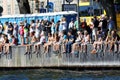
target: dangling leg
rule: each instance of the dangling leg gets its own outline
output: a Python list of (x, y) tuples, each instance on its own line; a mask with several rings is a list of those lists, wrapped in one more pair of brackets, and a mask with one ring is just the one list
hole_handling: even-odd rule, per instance
[(26, 51), (24, 55), (28, 54), (28, 45), (26, 45)]
[(37, 49), (37, 45), (35, 43), (34, 48), (33, 54), (34, 53), (36, 53)]

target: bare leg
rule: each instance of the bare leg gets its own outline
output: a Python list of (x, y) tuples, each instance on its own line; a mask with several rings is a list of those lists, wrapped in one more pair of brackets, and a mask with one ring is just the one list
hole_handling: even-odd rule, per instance
[(37, 54), (38, 54), (40, 49), (40, 45), (38, 43), (37, 48)]
[(26, 42), (28, 45), (28, 37), (26, 37)]
[(72, 46), (72, 53), (76, 52), (75, 51), (75, 48), (76, 44), (75, 42)]
[(34, 45), (34, 49), (33, 53), (36, 53), (37, 49), (37, 45)]
[(2, 52), (2, 45), (0, 45), (0, 52)]
[(66, 52), (66, 48), (64, 43), (62, 46), (63, 50), (63, 54), (64, 53)]
[(97, 53), (96, 50), (97, 46), (97, 42), (94, 42), (93, 46), (93, 50), (90, 52), (93, 54)]
[(108, 51), (112, 52), (113, 51), (114, 43), (115, 42), (111, 42), (110, 45), (110, 50)]
[(53, 51), (56, 51), (56, 44), (54, 44), (53, 47)]
[(24, 55), (28, 54), (28, 45), (26, 45), (26, 51)]

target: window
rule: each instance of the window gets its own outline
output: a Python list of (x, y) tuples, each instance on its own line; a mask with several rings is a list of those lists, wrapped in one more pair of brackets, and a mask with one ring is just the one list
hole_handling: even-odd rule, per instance
[(11, 14), (11, 5), (8, 5), (7, 8), (8, 14)]
[(15, 14), (19, 14), (19, 9), (18, 4), (15, 4), (14, 13)]

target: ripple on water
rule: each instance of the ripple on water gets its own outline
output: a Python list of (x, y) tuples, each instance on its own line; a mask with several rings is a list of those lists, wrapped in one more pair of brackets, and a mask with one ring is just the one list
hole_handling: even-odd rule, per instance
[(120, 80), (120, 71), (91, 71), (93, 72), (85, 71), (81, 71), (83, 72), (77, 71), (61, 70), (43, 70), (39, 69), (41, 70), (24, 70), (8, 71), (1, 71), (0, 74), (0, 80)]
[(4, 75), (0, 77), (0, 80), (28, 80), (30, 79), (23, 75)]

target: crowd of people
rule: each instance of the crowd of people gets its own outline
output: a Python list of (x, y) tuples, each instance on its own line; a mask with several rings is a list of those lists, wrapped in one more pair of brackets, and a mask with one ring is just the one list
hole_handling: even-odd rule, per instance
[[(109, 44), (110, 45), (110, 49), (108, 51), (112, 52), (111, 51), (119, 52), (119, 37), (116, 31), (115, 23), (114, 22), (110, 16), (109, 20), (105, 15), (101, 15), (100, 19), (95, 16), (92, 18), (90, 23), (88, 25), (85, 18), (82, 22), (81, 20), (78, 26), (78, 18), (75, 20), (72, 18), (70, 23), (68, 25), (66, 18), (62, 18), (58, 21), (55, 24), (54, 19), (49, 20), (45, 18), (46, 19), (38, 20), (31, 20), (30, 24), (29, 22), (28, 24), (27, 20), (19, 22), (19, 24), (15, 23), (17, 22), (12, 23), (10, 22), (0, 23), (0, 52), (6, 54), (10, 53), (9, 52), (9, 47), (11, 46), (15, 46), (19, 45), (26, 46), (26, 50), (25, 55), (28, 54), (33, 53), (38, 54), (41, 46), (42, 45), (44, 49), (44, 53), (48, 53), (49, 47), (51, 46), (53, 47), (53, 51), (59, 51), (60, 47), (63, 49), (61, 53), (72, 54), (78, 55), (80, 51), (83, 52), (87, 52), (87, 44), (93, 44), (93, 50), (90, 52), (93, 53), (102, 52), (103, 50), (103, 45), (104, 43), (106, 50)], [(34, 51), (32, 52), (30, 52), (31, 46), (32, 45), (34, 45)], [(113, 51), (115, 45), (117, 47), (116, 51), (114, 49)]]

